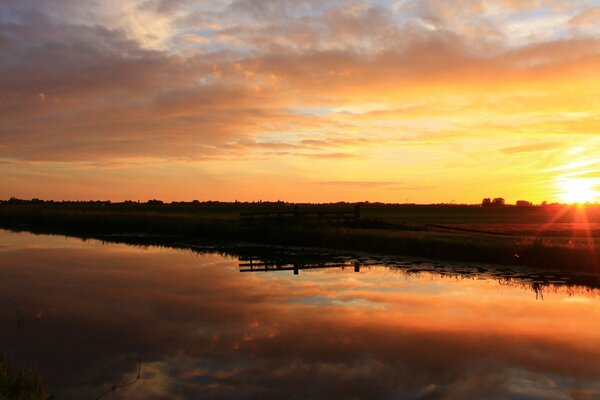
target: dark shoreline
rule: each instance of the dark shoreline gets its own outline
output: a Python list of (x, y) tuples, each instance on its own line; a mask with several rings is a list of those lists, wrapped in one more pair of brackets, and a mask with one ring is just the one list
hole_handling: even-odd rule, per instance
[(135, 235), (151, 244), (170, 245), (175, 242), (183, 242), (193, 245), (225, 245), (233, 243), (249, 243), (261, 245), (292, 246), (404, 256), (422, 257), (435, 260), (486, 263), (509, 266), (524, 266), (536, 269), (547, 269), (568, 272), (598, 273), (599, 248), (570, 247), (548, 244), (544, 238), (525, 238), (517, 236), (497, 236), (474, 232), (441, 232), (408, 226), (404, 229), (368, 229), (361, 226), (330, 226), (305, 224), (295, 225), (257, 224), (250, 227), (241, 226), (236, 218), (217, 218), (187, 213), (173, 213), (164, 208), (136, 208), (120, 211), (103, 208), (72, 208), (64, 206), (5, 206), (0, 206), (0, 228), (46, 234), (61, 234), (83, 238), (109, 239), (111, 234), (115, 239), (119, 236), (131, 238)]
[[(544, 291), (560, 288), (594, 290), (600, 289), (600, 274), (581, 271), (568, 271), (553, 269), (533, 268), (523, 266), (461, 261), (446, 261), (423, 257), (392, 254), (376, 254), (362, 251), (307, 247), (274, 245), (255, 243), (194, 243), (182, 241), (178, 238), (138, 233), (128, 234), (89, 235), (85, 236), (36, 230), (0, 228), (17, 233), (23, 232), (38, 235), (56, 235), (83, 240), (94, 240), (102, 243), (123, 244), (140, 247), (161, 247), (195, 252), (201, 254), (218, 254), (222, 256), (237, 258), (240, 263), (240, 272), (286, 272), (297, 274), (306, 269), (339, 268), (354, 268), (354, 272), (373, 267), (385, 267), (408, 275), (424, 273), (464, 278), (481, 278), (497, 280), (509, 284), (526, 288), (543, 298)], [(244, 268), (243, 262), (251, 258), (269, 267), (260, 266), (251, 271), (248, 267)]]

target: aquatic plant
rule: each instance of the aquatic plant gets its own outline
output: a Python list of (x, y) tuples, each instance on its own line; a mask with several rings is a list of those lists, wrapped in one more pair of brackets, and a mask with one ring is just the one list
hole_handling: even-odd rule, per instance
[(14, 368), (4, 356), (0, 353), (0, 399), (13, 400), (48, 400), (54, 398), (47, 391), (43, 380), (40, 374), (33, 369), (24, 367)]

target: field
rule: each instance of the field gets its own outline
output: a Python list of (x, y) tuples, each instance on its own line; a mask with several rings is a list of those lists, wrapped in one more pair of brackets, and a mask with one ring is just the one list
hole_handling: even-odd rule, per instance
[[(305, 246), (421, 256), (438, 259), (487, 262), (502, 264), (564, 269), (595, 272), (598, 266), (600, 242), (600, 207), (596, 205), (580, 206), (551, 205), (542, 207), (488, 207), (457, 205), (422, 205), (360, 204), (360, 218), (347, 220), (311, 217), (291, 218), (295, 210), (303, 215), (334, 215), (340, 212), (352, 213), (355, 204), (340, 203), (329, 204), (247, 203), (222, 203), (218, 202), (162, 204), (158, 202), (144, 203), (80, 203), (16, 202), (0, 202), (0, 226), (16, 230), (77, 235), (85, 237), (137, 237), (144, 240), (164, 243), (175, 242), (198, 243), (246, 242), (295, 246)], [(255, 213), (257, 217), (251, 225), (240, 224), (241, 213)]]

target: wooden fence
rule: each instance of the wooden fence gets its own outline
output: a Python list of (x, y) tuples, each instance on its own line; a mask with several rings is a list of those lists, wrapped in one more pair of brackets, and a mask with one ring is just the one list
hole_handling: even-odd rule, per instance
[(279, 224), (279, 225), (300, 223), (308, 220), (340, 225), (360, 219), (360, 205), (355, 205), (352, 211), (345, 211), (301, 210), (299, 206), (295, 206), (293, 211), (272, 211), (250, 212), (242, 212), (239, 219), (242, 226), (251, 226), (255, 224)]
[(298, 275), (300, 270), (335, 268), (353, 268), (356, 273), (360, 272), (361, 263), (357, 262), (350, 263), (346, 262), (294, 262), (292, 263), (281, 260), (275, 261), (266, 261), (256, 257), (239, 257), (239, 264), (240, 272), (258, 272), (281, 271), (293, 271), (294, 275)]

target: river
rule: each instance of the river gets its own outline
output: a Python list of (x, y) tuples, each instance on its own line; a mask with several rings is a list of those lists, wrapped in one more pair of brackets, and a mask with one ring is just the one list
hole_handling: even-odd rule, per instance
[[(237, 256), (153, 246), (143, 247), (56, 236), (0, 231), (0, 351), (12, 360), (39, 370), (57, 399), (94, 399), (114, 386), (134, 382), (109, 394), (105, 398), (126, 399), (586, 399), (600, 398), (600, 299), (595, 286), (568, 285), (569, 277), (556, 276), (516, 279), (463, 266), (432, 267), (424, 263), (408, 268), (370, 262), (297, 270), (246, 271)], [(141, 368), (141, 380), (134, 379)]]

